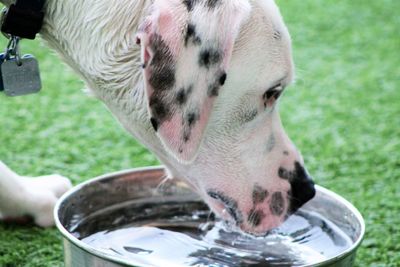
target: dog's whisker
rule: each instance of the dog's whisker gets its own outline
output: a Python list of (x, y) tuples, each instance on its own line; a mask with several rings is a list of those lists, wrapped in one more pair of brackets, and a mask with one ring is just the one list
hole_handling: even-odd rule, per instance
[(156, 191), (163, 191), (163, 190), (166, 185), (166, 183), (172, 178), (170, 178), (166, 175), (162, 175), (164, 176), (160, 177), (161, 181), (159, 183), (156, 188)]

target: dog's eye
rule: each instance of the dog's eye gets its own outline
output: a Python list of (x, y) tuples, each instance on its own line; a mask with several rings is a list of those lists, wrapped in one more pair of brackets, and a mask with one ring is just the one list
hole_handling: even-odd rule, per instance
[(278, 84), (268, 89), (263, 95), (264, 102), (265, 101), (270, 101), (273, 97), (275, 101), (276, 100), (277, 100), (281, 94), (284, 88), (283, 87), (281, 83)]
[(280, 96), (284, 89), (284, 86), (280, 83), (270, 88), (263, 94), (263, 100), (265, 109), (266, 108), (269, 106), (273, 106), (275, 102)]

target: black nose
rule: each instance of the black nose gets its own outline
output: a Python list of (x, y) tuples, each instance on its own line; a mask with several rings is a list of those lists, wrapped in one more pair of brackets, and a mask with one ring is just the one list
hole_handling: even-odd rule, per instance
[(279, 168), (278, 175), (282, 178), (288, 180), (291, 186), (291, 189), (289, 193), (289, 213), (293, 213), (297, 211), (303, 205), (314, 197), (316, 193), (315, 186), (313, 181), (304, 168), (300, 163), (296, 161), (295, 164), (295, 168), (293, 171), (289, 171), (283, 168)]

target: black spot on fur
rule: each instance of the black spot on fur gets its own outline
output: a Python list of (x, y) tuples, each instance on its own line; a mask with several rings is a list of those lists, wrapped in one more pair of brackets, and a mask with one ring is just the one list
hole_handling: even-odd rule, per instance
[(192, 93), (193, 89), (193, 85), (192, 85), (187, 88), (188, 89), (182, 88), (177, 92), (176, 97), (176, 101), (178, 105), (182, 105), (186, 103), (189, 95)]
[(187, 95), (184, 88), (181, 88), (178, 92), (176, 96), (176, 99), (178, 104), (181, 105), (185, 103), (186, 103), (187, 99)]
[(172, 88), (175, 82), (175, 71), (173, 67), (164, 66), (159, 70), (154, 71), (151, 73), (151, 77), (149, 79), (149, 83), (155, 91), (160, 90), (168, 90)]
[(219, 77), (211, 84), (208, 87), (207, 95), (210, 97), (215, 97), (219, 95), (219, 91), (221, 87), (221, 85), (225, 82), (226, 78), (226, 74), (224, 71), (220, 74), (216, 76)]
[(157, 133), (158, 130), (158, 123), (156, 119), (155, 118), (151, 118), (151, 120), (150, 118), (151, 124), (153, 128)]
[(187, 31), (185, 37), (185, 46), (187, 46), (189, 39), (193, 37), (194, 35), (195, 37), (195, 27), (194, 25), (189, 23), (187, 27)]
[(205, 49), (200, 52), (199, 57), (199, 64), (201, 67), (205, 67), (207, 68), (220, 62), (222, 58), (221, 52), (215, 49), (209, 48), (211, 49)]
[(164, 121), (169, 119), (172, 115), (173, 99), (169, 95), (175, 84), (175, 62), (170, 50), (159, 35), (155, 34), (150, 41), (150, 47), (154, 53), (150, 63), (145, 67), (149, 70), (150, 76), (148, 82), (154, 91), (149, 100), (149, 104), (152, 117), (157, 123), (157, 130)]
[(238, 210), (238, 205), (236, 201), (232, 198), (227, 196), (221, 192), (213, 190), (208, 190), (207, 193), (211, 198), (218, 200), (224, 205), (227, 211), (237, 224), (241, 224), (243, 221), (243, 217), (242, 213)]
[(227, 76), (228, 75), (224, 72), (223, 72), (220, 77), (219, 80), (220, 85), (223, 86), (225, 83)]
[(207, 93), (209, 97), (214, 97), (218, 96), (219, 92), (220, 86), (214, 83), (214, 84), (209, 85), (208, 91)]
[(187, 120), (189, 128), (190, 127), (192, 127), (200, 118), (199, 114), (194, 112), (190, 112), (187, 116)]
[(282, 215), (284, 211), (284, 200), (283, 196), (281, 192), (274, 192), (271, 197), (270, 204), (270, 209), (272, 214), (278, 216)]
[(170, 89), (174, 86), (175, 82), (175, 66), (172, 54), (168, 47), (164, 42), (159, 35), (155, 35), (151, 41), (151, 48), (153, 51), (153, 57), (151, 60), (150, 68), (151, 76), (149, 79), (149, 83), (155, 91), (161, 91)]
[(200, 118), (200, 115), (196, 112), (189, 112), (186, 116), (185, 122), (186, 121), (184, 128), (183, 137), (183, 139), (185, 143), (189, 141), (191, 136), (192, 128), (195, 124)]
[(195, 29), (195, 25), (194, 25), (190, 23), (189, 23), (187, 27), (186, 39), (187, 39), (195, 35), (196, 33)]
[(305, 169), (300, 163), (296, 161), (294, 170), (290, 171), (284, 168), (280, 167), (278, 171), (278, 175), (283, 179), (288, 180), (291, 186), (291, 194), (289, 195), (290, 201), (289, 210), (292, 214), (299, 209), (303, 205), (314, 197), (316, 193), (314, 181), (313, 183), (312, 179), (308, 175)]
[(200, 37), (196, 35), (192, 40), (193, 44), (198, 45), (200, 45), (202, 42)]
[(195, 6), (198, 1), (199, 0), (183, 0), (183, 4), (187, 7), (188, 11), (192, 11), (194, 6)]
[(210, 8), (215, 8), (217, 4), (220, 4), (221, 0), (207, 0), (207, 6)]
[(141, 65), (142, 69), (145, 69), (146, 67), (146, 63), (144, 63)]
[(267, 198), (269, 193), (268, 192), (267, 190), (262, 188), (261, 186), (257, 185), (255, 185), (253, 189), (252, 198), (254, 206), (255, 205), (261, 203)]
[[(185, 5), (189, 12), (193, 10), (194, 6), (200, 1), (198, 0), (183, 0), (183, 4)], [(203, 0), (207, 6), (211, 9), (212, 8), (216, 8), (214, 7), (218, 6), (216, 5), (221, 3), (221, 0)]]
[(183, 88), (180, 89), (176, 95), (176, 100), (179, 105), (182, 105), (186, 103), (189, 95), (192, 93), (193, 89), (193, 85), (190, 85), (187, 89)]
[(283, 150), (283, 154), (287, 156), (289, 155), (289, 152), (285, 150), (284, 152)]
[(185, 37), (185, 46), (187, 46), (190, 40), (192, 43), (196, 45), (200, 45), (201, 43), (201, 39), (196, 33), (196, 29), (194, 24), (189, 23), (187, 27), (187, 29)]
[(183, 137), (183, 141), (186, 143), (190, 140), (191, 132), (190, 130), (184, 130)]
[(262, 220), (266, 216), (262, 210), (258, 210), (252, 209), (249, 214), (249, 215), (247, 219), (249, 223), (250, 224), (255, 227), (259, 226), (261, 224)]
[(170, 112), (169, 105), (167, 105), (159, 98), (157, 94), (153, 94), (153, 95), (150, 99), (149, 105), (152, 112), (153, 118), (157, 120), (159, 123), (160, 124), (161, 123), (170, 116)]

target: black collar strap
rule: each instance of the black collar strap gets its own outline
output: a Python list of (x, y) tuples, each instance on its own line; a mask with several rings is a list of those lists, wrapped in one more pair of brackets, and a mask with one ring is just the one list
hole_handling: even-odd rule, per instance
[(16, 3), (11, 5), (6, 13), (1, 26), (1, 31), (5, 33), (23, 38), (31, 39), (35, 39), (36, 34), (39, 33), (43, 23), (44, 14), (43, 9), (45, 0), (17, 0)]

